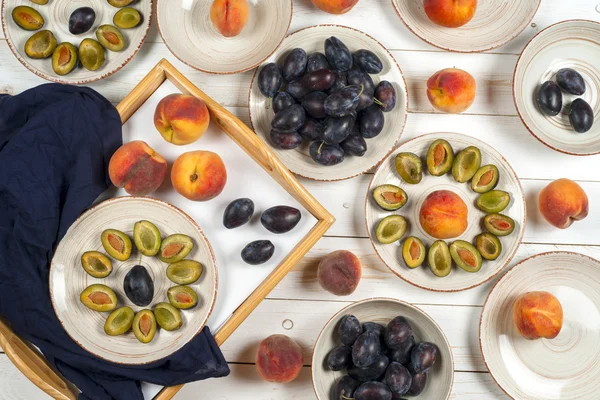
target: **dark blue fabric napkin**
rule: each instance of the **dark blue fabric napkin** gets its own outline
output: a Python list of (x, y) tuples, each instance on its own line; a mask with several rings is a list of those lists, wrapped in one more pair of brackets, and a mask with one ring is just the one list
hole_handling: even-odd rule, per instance
[(16, 96), (0, 95), (0, 315), (7, 320), (18, 335), (36, 345), (59, 371), (82, 391), (79, 399), (110, 400), (141, 400), (140, 380), (166, 386), (229, 375), (229, 367), (208, 328), (174, 355), (153, 364), (137, 367), (118, 365), (101, 360), (82, 349), (68, 336), (57, 319), (50, 301), (48, 283), (49, 265), (55, 248), (72, 223), (110, 185), (107, 169), (111, 155), (122, 144), (121, 122), (117, 111), (105, 98), (89, 88), (50, 84), (45, 84)]

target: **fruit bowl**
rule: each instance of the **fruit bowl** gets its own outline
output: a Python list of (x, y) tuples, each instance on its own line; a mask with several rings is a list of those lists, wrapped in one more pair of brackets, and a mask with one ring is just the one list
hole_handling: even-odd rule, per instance
[[(600, 114), (600, 68), (597, 61), (600, 57), (600, 24), (592, 21), (574, 20), (559, 23), (551, 26), (542, 31), (530, 41), (523, 51), (517, 63), (513, 80), (513, 95), (517, 110), (525, 126), (537, 139), (554, 150), (573, 155), (591, 155), (600, 153), (600, 125), (598, 121)], [(536, 103), (536, 93), (540, 85), (549, 80), (553, 80), (557, 71), (564, 68), (572, 68), (581, 74), (586, 84), (586, 92), (581, 96), (575, 96), (563, 92), (563, 109), (557, 116), (546, 116), (540, 112)], [(589, 131), (580, 134), (575, 132), (569, 123), (569, 103), (577, 97), (582, 97), (591, 107), (595, 117), (595, 123)]]
[[(600, 345), (598, 338), (600, 331), (600, 300), (599, 296), (600, 262), (585, 255), (567, 252), (550, 252), (533, 256), (517, 264), (502, 277), (492, 289), (483, 307), (479, 331), (481, 348), (485, 363), (495, 381), (511, 398), (522, 400), (567, 400), (596, 398), (600, 385), (598, 362), (600, 355)], [(548, 291), (557, 298), (562, 306), (564, 317), (561, 332), (553, 339), (527, 340), (518, 333), (513, 321), (513, 304), (518, 296), (531, 291)]]
[[(68, 335), (83, 348), (98, 357), (116, 363), (134, 365), (146, 364), (167, 357), (182, 347), (201, 331), (213, 309), (217, 292), (217, 270), (213, 251), (202, 230), (191, 218), (169, 203), (146, 197), (121, 197), (104, 201), (82, 214), (69, 229), (57, 248), (51, 263), (49, 276), (51, 300), (58, 318)], [(177, 286), (166, 277), (167, 265), (155, 257), (144, 257), (134, 249), (130, 258), (123, 262), (113, 259), (113, 271), (108, 277), (101, 279), (94, 278), (85, 272), (80, 261), (83, 252), (93, 250), (105, 253), (101, 241), (101, 233), (106, 229), (117, 229), (131, 237), (134, 224), (141, 220), (149, 220), (157, 226), (163, 237), (177, 233), (182, 233), (191, 237), (195, 246), (186, 258), (200, 262), (203, 266), (201, 278), (190, 286), (199, 295), (198, 304), (194, 308), (182, 311), (183, 324), (180, 329), (172, 332), (160, 329), (150, 343), (141, 344), (131, 332), (118, 336), (107, 336), (104, 331), (105, 321), (109, 314), (92, 311), (81, 304), (79, 295), (87, 286), (94, 284), (103, 284), (114, 290), (119, 302), (118, 307), (129, 306), (136, 312), (166, 301), (168, 287)], [(134, 265), (141, 265), (146, 268), (154, 282), (154, 295), (148, 307), (137, 307), (124, 293), (124, 278)]]
[(398, 15), (409, 29), (416, 35), (426, 42), (432, 45), (448, 51), (470, 53), (486, 51), (496, 48), (514, 39), (528, 26), (538, 10), (541, 0), (479, 0), (473, 19), (463, 26), (456, 28), (449, 28), (437, 25), (430, 20), (424, 10), (423, 0), (391, 0)]
[[(433, 133), (420, 136), (403, 144), (387, 157), (375, 173), (372, 179), (366, 196), (365, 215), (367, 230), (376, 253), (391, 270), (396, 275), (414, 285), (428, 290), (449, 292), (469, 289), (486, 282), (506, 267), (515, 254), (521, 241), (525, 229), (526, 209), (524, 193), (516, 174), (506, 160), (492, 146), (472, 137), (455, 133)], [(470, 183), (457, 183), (450, 172), (440, 176), (430, 176), (423, 160), (423, 178), (419, 184), (407, 184), (396, 171), (395, 158), (397, 154), (405, 152), (413, 153), (424, 160), (430, 145), (437, 139), (447, 140), (455, 153), (469, 146), (475, 146), (481, 150), (481, 166), (489, 164), (495, 165), (499, 172), (499, 180), (495, 190), (500, 190), (510, 193), (511, 200), (506, 209), (500, 212), (512, 218), (516, 225), (512, 234), (500, 238), (502, 250), (498, 258), (488, 261), (484, 259), (482, 268), (477, 272), (468, 272), (455, 265), (448, 276), (438, 277), (426, 266), (427, 262), (416, 268), (410, 268), (406, 265), (402, 255), (403, 242), (410, 236), (415, 236), (422, 240), (428, 250), (436, 239), (420, 224), (420, 210), (432, 193), (442, 190), (453, 192), (463, 201), (466, 207), (466, 226), (458, 236), (452, 235), (446, 239), (448, 244), (456, 240), (463, 240), (473, 244), (474, 237), (484, 231), (482, 221), (487, 213), (476, 207), (476, 200), (480, 195), (472, 190)], [(381, 244), (376, 236), (376, 228), (381, 220), (391, 215), (402, 215), (409, 224), (402, 240), (395, 240), (389, 244)], [(408, 198), (406, 204), (397, 211), (386, 211), (377, 204), (373, 197), (374, 188), (387, 184), (395, 185), (404, 190)]]
[[(105, 62), (98, 70), (91, 71), (79, 66), (66, 75), (61, 76), (53, 71), (51, 58), (41, 59), (33, 59), (28, 57), (23, 49), (28, 38), (38, 31), (27, 31), (21, 28), (16, 24), (11, 15), (13, 9), (17, 6), (25, 5), (33, 8), (39, 12), (45, 20), (45, 25), (39, 30), (49, 30), (54, 33), (58, 44), (68, 41), (77, 47), (83, 39), (90, 38), (96, 40), (95, 32), (100, 25), (113, 24), (113, 17), (119, 9), (112, 6), (105, 0), (88, 0), (84, 1), (54, 0), (45, 5), (38, 5), (31, 2), (24, 3), (18, 0), (3, 0), (1, 13), (4, 32), (10, 49), (18, 60), (30, 71), (47, 80), (67, 84), (85, 84), (105, 78), (115, 73), (125, 66), (139, 51), (147, 35), (152, 18), (153, 7), (152, 0), (143, 0), (137, 1), (130, 6), (142, 13), (142, 20), (137, 27), (130, 29), (120, 29), (126, 43), (125, 48), (121, 51), (116, 52), (105, 50)], [(71, 34), (69, 30), (69, 17), (74, 10), (84, 6), (93, 8), (96, 15), (95, 22), (87, 33), (79, 35)]]
[(255, 72), (250, 89), (249, 100), (250, 116), (252, 127), (260, 138), (271, 146), (273, 150), (291, 172), (302, 177), (323, 181), (334, 181), (347, 179), (365, 173), (380, 163), (396, 144), (402, 134), (407, 116), (408, 101), (406, 84), (401, 70), (393, 56), (378, 42), (370, 36), (353, 28), (335, 25), (319, 25), (300, 30), (289, 35), (275, 53), (265, 61), (265, 64), (272, 62), (282, 63), (293, 48), (302, 48), (309, 54), (316, 52), (324, 52), (324, 43), (327, 38), (334, 36), (340, 39), (353, 52), (360, 49), (367, 49), (376, 54), (383, 64), (383, 71), (378, 75), (371, 75), (375, 84), (383, 80), (391, 82), (396, 92), (396, 106), (392, 111), (384, 113), (385, 123), (382, 131), (377, 137), (367, 140), (368, 148), (363, 157), (347, 156), (342, 163), (331, 166), (318, 165), (309, 155), (309, 145), (306, 141), (294, 150), (283, 150), (272, 147), (269, 138), (274, 113), (269, 104), (270, 100), (264, 97), (258, 87), (257, 78), (260, 68)]
[(332, 317), (323, 328), (316, 341), (313, 353), (312, 364), (312, 382), (318, 400), (329, 400), (336, 381), (346, 374), (342, 371), (336, 372), (328, 370), (326, 360), (330, 351), (339, 345), (336, 333), (339, 323), (345, 315), (354, 315), (361, 322), (374, 322), (385, 325), (398, 316), (404, 316), (412, 326), (416, 342), (430, 342), (435, 344), (438, 349), (437, 361), (428, 373), (427, 383), (423, 392), (416, 398), (444, 400), (449, 398), (452, 390), (454, 375), (454, 362), (451, 348), (443, 331), (431, 317), (418, 308), (410, 304), (399, 300), (386, 298), (374, 298), (360, 301), (345, 307)]
[(225, 37), (215, 28), (210, 18), (210, 11), (212, 0), (201, 1), (185, 0), (175, 3), (171, 0), (157, 0), (156, 9), (158, 29), (167, 47), (177, 58), (189, 66), (204, 72), (216, 74), (235, 74), (255, 68), (273, 53), (281, 43), (288, 31), (292, 18), (292, 0), (269, 1), (248, 0), (249, 11), (247, 24), (236, 37)]

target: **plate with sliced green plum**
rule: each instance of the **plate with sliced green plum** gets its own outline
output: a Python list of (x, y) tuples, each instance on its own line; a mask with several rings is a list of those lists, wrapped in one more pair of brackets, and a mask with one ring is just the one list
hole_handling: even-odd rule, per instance
[(366, 224), (370, 239), (378, 256), (396, 275), (414, 285), (428, 290), (448, 292), (465, 290), (480, 285), (498, 274), (513, 258), (523, 237), (526, 218), (526, 205), (522, 187), (516, 174), (504, 157), (488, 144), (472, 137), (456, 133), (433, 133), (420, 136), (401, 145), (384, 160), (375, 173), (369, 186), (365, 207)]

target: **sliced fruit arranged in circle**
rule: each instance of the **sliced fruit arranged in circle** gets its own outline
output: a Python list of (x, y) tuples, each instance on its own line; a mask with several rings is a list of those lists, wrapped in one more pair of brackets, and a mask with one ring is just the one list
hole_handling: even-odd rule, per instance
[(142, 343), (148, 343), (152, 341), (155, 335), (157, 328), (157, 324), (156, 319), (154, 314), (151, 310), (147, 309), (143, 309), (136, 314), (133, 320), (132, 327), (133, 332), (136, 338)]
[(192, 251), (194, 244), (190, 236), (182, 234), (175, 234), (169, 236), (162, 241), (159, 254), (159, 259), (166, 263), (174, 263), (182, 260)]
[(405, 262), (409, 268), (415, 268), (421, 265), (424, 261), (426, 257), (427, 252), (425, 247), (422, 241), (418, 238), (414, 236), (409, 236), (405, 241), (402, 248), (402, 255)]
[(162, 243), (160, 231), (158, 229), (154, 224), (146, 220), (135, 222), (133, 236), (136, 247), (140, 253), (146, 256), (155, 256), (159, 251)]
[(452, 167), (454, 159), (454, 153), (452, 147), (446, 140), (438, 139), (431, 144), (428, 150), (426, 160), (428, 170), (431, 175), (436, 176), (441, 176), (449, 172)]
[(468, 182), (475, 174), (479, 170), (481, 163), (481, 152), (476, 146), (469, 146), (457, 154), (453, 162), (452, 169), (452, 174), (456, 182), (463, 183)]
[(440, 277), (444, 277), (450, 274), (452, 267), (452, 259), (449, 248), (445, 241), (441, 240), (438, 240), (431, 245), (428, 254), (428, 260), (429, 266), (431, 270), (436, 276)]
[(134, 311), (129, 307), (124, 306), (117, 309), (112, 312), (107, 319), (104, 326), (104, 330), (106, 334), (112, 336), (116, 336), (121, 335), (127, 332), (131, 328), (134, 318)]
[(127, 261), (131, 255), (132, 245), (130, 238), (124, 233), (118, 230), (112, 229), (106, 229), (101, 236), (101, 242), (106, 252), (112, 257), (120, 261)]
[(192, 308), (196, 306), (198, 302), (198, 296), (194, 290), (188, 286), (173, 286), (167, 290), (168, 299), (171, 305), (179, 309), (188, 309)]
[(406, 192), (402, 189), (394, 185), (382, 185), (376, 188), (373, 192), (373, 197), (377, 204), (383, 209), (389, 211), (394, 211), (399, 209), (405, 205), (408, 199)]
[(459, 267), (468, 272), (476, 272), (480, 270), (482, 266), (482, 257), (478, 250), (471, 244), (462, 240), (457, 240), (451, 244), (449, 248), (452, 259)]
[(390, 215), (381, 220), (379, 224), (376, 229), (376, 236), (380, 243), (384, 244), (388, 244), (392, 243), (401, 239), (406, 232), (407, 228), (407, 222), (405, 218), (401, 216), (397, 215)]
[(113, 269), (112, 262), (107, 256), (99, 252), (95, 251), (88, 251), (83, 254), (81, 258), (82, 266), (87, 273), (93, 277), (98, 278), (104, 278), (110, 275)]
[(471, 184), (472, 190), (478, 193), (483, 193), (487, 192), (491, 190), (497, 185), (499, 178), (499, 172), (496, 166), (490, 164), (481, 167), (475, 174), (472, 179)]
[(502, 251), (502, 245), (499, 239), (493, 233), (485, 232), (478, 235), (475, 239), (476, 247), (480, 253), (483, 258), (487, 260), (494, 260), (498, 258)]
[(106, 285), (98, 284), (93, 284), (84, 289), (80, 296), (80, 300), (85, 306), (94, 311), (103, 312), (112, 311), (116, 308), (118, 301), (117, 297), (114, 291)]
[(497, 236), (506, 236), (510, 234), (514, 231), (515, 225), (514, 220), (507, 216), (502, 214), (495, 213), (489, 214), (484, 218), (484, 225), (487, 230), (491, 233)]
[(405, 182), (411, 184), (417, 184), (421, 182), (422, 178), (422, 161), (416, 154), (404, 152), (397, 155), (395, 159), (395, 163), (396, 169), (398, 173)]
[(201, 263), (193, 260), (182, 260), (175, 263), (170, 264), (166, 272), (168, 278), (173, 282), (182, 285), (186, 285), (191, 284), (197, 281), (200, 277), (202, 273), (203, 268)]
[(507, 192), (499, 190), (493, 190), (486, 193), (480, 195), (476, 201), (476, 206), (481, 210), (487, 213), (498, 213), (502, 211), (507, 207), (510, 202), (510, 194)]
[(154, 309), (154, 314), (156, 318), (156, 321), (161, 328), (170, 331), (178, 330), (182, 325), (182, 319), (180, 311), (174, 307), (170, 304), (165, 302), (161, 302), (156, 305)]

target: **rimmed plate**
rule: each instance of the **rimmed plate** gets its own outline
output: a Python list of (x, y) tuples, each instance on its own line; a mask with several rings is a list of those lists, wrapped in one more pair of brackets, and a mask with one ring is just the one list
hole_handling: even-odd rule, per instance
[[(523, 190), (517, 176), (504, 157), (488, 144), (470, 136), (454, 133), (433, 133), (420, 136), (401, 145), (383, 162), (375, 173), (369, 186), (365, 206), (365, 216), (367, 228), (371, 242), (377, 254), (392, 272), (415, 286), (434, 291), (448, 292), (465, 290), (479, 285), (487, 281), (497, 274), (508, 264), (515, 254), (524, 234), (526, 215), (526, 205)], [(456, 182), (450, 173), (440, 177), (428, 175), (424, 159), (430, 144), (437, 139), (446, 139), (451, 145), (455, 153), (471, 145), (479, 148), (482, 155), (482, 165), (493, 164), (499, 169), (499, 182), (495, 189), (507, 191), (511, 196), (510, 204), (502, 213), (512, 218), (516, 225), (514, 232), (510, 235), (500, 238), (503, 249), (501, 255), (494, 261), (484, 261), (481, 270), (475, 273), (469, 273), (455, 266), (450, 274), (444, 278), (436, 277), (425, 263), (420, 267), (413, 269), (406, 267), (401, 254), (403, 241), (382, 245), (375, 237), (375, 229), (380, 220), (389, 215), (396, 214), (404, 216), (409, 223), (408, 229), (404, 237), (416, 236), (421, 239), (427, 248), (436, 240), (425, 232), (419, 222), (419, 211), (424, 200), (431, 192), (439, 190), (450, 190), (460, 196), (468, 207), (468, 229), (457, 238), (447, 240), (448, 245), (455, 240), (464, 240), (472, 243), (476, 235), (484, 231), (482, 221), (486, 214), (475, 206), (475, 201), (479, 195), (471, 190), (470, 182), (462, 184)], [(419, 184), (411, 185), (404, 182), (395, 170), (395, 156), (401, 152), (410, 152), (419, 156), (423, 161), (423, 179)], [(400, 210), (392, 212), (381, 209), (375, 202), (372, 196), (373, 190), (383, 184), (392, 184), (400, 187), (406, 191), (409, 200)]]
[[(499, 280), (488, 296), (482, 312), (480, 326), (480, 344), (484, 360), (492, 376), (500, 387), (513, 399), (526, 400), (568, 400), (597, 398), (600, 387), (600, 306), (600, 262), (582, 254), (567, 252), (550, 252), (533, 256), (517, 264)], [(525, 340), (517, 331), (512, 320), (514, 300), (520, 295), (531, 291), (548, 291), (558, 298), (562, 306), (564, 315), (562, 330), (555, 339)]]
[[(146, 197), (121, 197), (104, 201), (82, 214), (70, 228), (59, 244), (53, 258), (50, 269), (50, 291), (52, 303), (59, 320), (71, 338), (84, 349), (103, 359), (120, 364), (146, 364), (167, 357), (182, 347), (201, 331), (213, 309), (217, 292), (217, 270), (213, 251), (203, 232), (193, 219), (169, 203)], [(155, 292), (152, 302), (147, 308), (167, 300), (167, 289), (175, 285), (166, 276), (167, 265), (155, 257), (142, 256), (134, 248), (130, 259), (122, 262), (113, 259), (113, 272), (107, 278), (97, 279), (90, 276), (82, 268), (80, 258), (83, 252), (90, 250), (104, 252), (100, 239), (102, 231), (109, 228), (124, 231), (131, 239), (134, 224), (141, 220), (148, 220), (154, 223), (161, 232), (163, 238), (171, 234), (182, 233), (192, 237), (195, 249), (185, 258), (199, 261), (203, 266), (203, 272), (199, 280), (191, 286), (199, 296), (198, 306), (189, 310), (182, 310), (183, 325), (179, 330), (171, 332), (159, 329), (153, 341), (147, 344), (140, 343), (131, 332), (120, 336), (109, 336), (104, 333), (104, 324), (109, 313), (99, 313), (86, 308), (79, 300), (80, 293), (89, 285), (99, 283), (112, 287), (119, 300), (119, 306), (129, 306), (136, 312), (144, 308), (135, 305), (124, 295), (123, 284), (124, 277), (134, 265), (144, 265), (153, 279)]]
[[(335, 36), (345, 43), (352, 52), (361, 49), (367, 49), (375, 53), (381, 60), (384, 66), (382, 73), (378, 75), (371, 75), (376, 86), (382, 79), (393, 83), (397, 96), (396, 107), (390, 112), (385, 113), (385, 126), (382, 132), (375, 138), (367, 140), (368, 151), (361, 157), (348, 156), (341, 164), (326, 167), (316, 164), (309, 155), (309, 143), (305, 143), (294, 150), (282, 150), (273, 148), (273, 150), (291, 172), (302, 177), (322, 181), (337, 181), (351, 178), (367, 172), (381, 162), (397, 143), (403, 131), (407, 116), (408, 98), (406, 83), (402, 71), (394, 58), (383, 45), (367, 34), (352, 28), (336, 25), (319, 25), (300, 30), (289, 35), (283, 42), (277, 52), (267, 59), (265, 63), (273, 62), (282, 63), (291, 50), (298, 47), (302, 48), (309, 54), (316, 52), (324, 52), (324, 43), (327, 38)], [(267, 108), (267, 99), (260, 93), (256, 80), (258, 68), (252, 80), (249, 97), (250, 118), (253, 129), (265, 142), (270, 143), (269, 135), (274, 114), (271, 108)]]
[[(600, 23), (591, 21), (572, 20), (558, 23), (547, 28), (534, 37), (524, 49), (516, 65), (513, 81), (513, 95), (517, 110), (525, 126), (537, 139), (554, 150), (573, 155), (591, 155), (600, 153), (600, 66), (598, 62), (600, 58)], [(575, 96), (563, 92), (563, 111), (555, 117), (544, 116), (538, 109), (535, 98), (539, 86), (546, 81), (555, 79), (556, 72), (563, 68), (573, 68), (583, 76), (587, 89), (583, 96)], [(591, 130), (583, 134), (575, 133), (570, 124), (568, 114), (571, 102), (577, 97), (581, 97), (588, 102), (594, 111), (595, 122)]]
[[(107, 24), (113, 25), (113, 16), (119, 9), (111, 6), (106, 0), (52, 0), (46, 5), (38, 5), (31, 2), (25, 3), (19, 0), (3, 0), (1, 13), (4, 32), (10, 49), (16, 57), (27, 69), (46, 80), (68, 84), (85, 84), (105, 78), (115, 73), (124, 67), (139, 51), (147, 35), (152, 18), (153, 7), (152, 0), (143, 0), (137, 1), (130, 6), (142, 13), (142, 22), (136, 28), (128, 29), (119, 29), (126, 40), (126, 47), (120, 52), (105, 51), (105, 63), (101, 68), (95, 71), (89, 71), (80, 65), (67, 75), (59, 76), (53, 71), (51, 57), (46, 59), (31, 59), (25, 54), (24, 45), (28, 38), (38, 31), (26, 31), (19, 27), (12, 18), (11, 13), (16, 6), (27, 5), (37, 10), (45, 18), (45, 25), (40, 29), (53, 31), (58, 43), (69, 42), (77, 47), (82, 40), (86, 38), (96, 39), (95, 32), (100, 25)], [(91, 29), (87, 33), (80, 35), (74, 35), (69, 32), (69, 17), (75, 9), (86, 6), (93, 8), (96, 14), (96, 19)]]
[(454, 379), (454, 361), (450, 345), (444, 333), (437, 323), (426, 313), (412, 304), (389, 298), (374, 298), (363, 300), (352, 304), (342, 309), (331, 318), (324, 327), (316, 340), (312, 360), (312, 382), (318, 400), (329, 400), (331, 392), (337, 380), (345, 375), (344, 371), (330, 371), (326, 366), (326, 357), (333, 348), (339, 346), (336, 333), (339, 322), (345, 315), (354, 315), (362, 323), (370, 321), (386, 325), (394, 318), (398, 316), (404, 316), (411, 324), (416, 342), (424, 341), (434, 343), (438, 348), (438, 359), (428, 374), (427, 384), (424, 391), (417, 397), (427, 399), (445, 400), (450, 397)]
[(157, 23), (161, 35), (169, 50), (180, 60), (189, 66), (204, 72), (216, 74), (234, 74), (249, 70), (259, 65), (276, 50), (286, 35), (291, 22), (293, 9), (292, 0), (269, 1), (261, 0), (248, 0), (250, 10), (248, 23), (238, 36), (227, 38), (220, 34), (213, 25), (210, 19), (210, 9), (212, 1), (179, 0), (156, 0)]
[(423, 0), (391, 0), (397, 13), (408, 28), (416, 35), (429, 44), (448, 51), (470, 53), (486, 51), (499, 47), (514, 39), (528, 26), (538, 10), (541, 0), (478, 0), (477, 10), (472, 20), (464, 26), (457, 28), (448, 28), (440, 26), (432, 22), (424, 12)]

